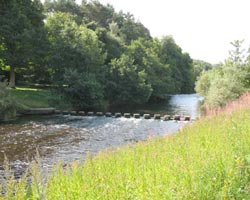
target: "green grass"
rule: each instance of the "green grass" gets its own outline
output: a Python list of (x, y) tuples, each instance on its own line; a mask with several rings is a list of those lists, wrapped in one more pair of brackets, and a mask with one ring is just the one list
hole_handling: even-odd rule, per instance
[(15, 98), (18, 103), (23, 105), (26, 107), (40, 108), (43, 107), (43, 108), (50, 107), (49, 101), (51, 97), (51, 93), (50, 91), (45, 89), (27, 88), (22, 87), (18, 87), (15, 89), (10, 89), (11, 95)]
[(115, 151), (110, 149), (100, 153), (94, 158), (89, 157), (84, 165), (75, 163), (63, 170), (62, 164), (58, 164), (45, 180), (39, 171), (39, 167), (33, 166), (31, 173), (33, 174), (31, 186), (27, 186), (25, 178), (15, 183), (7, 180), (7, 187), (3, 186), (7, 189), (6, 196), (1, 199), (24, 199), (71, 200), (88, 199), (92, 200), (101, 199), (129, 199), (156, 200), (169, 199), (184, 200), (195, 199), (199, 200), (230, 199), (250, 199), (250, 109), (244, 109), (228, 114), (222, 114), (215, 116), (204, 118), (197, 121), (191, 126), (188, 125), (177, 134), (160, 138), (151, 139), (146, 142), (139, 142), (138, 144), (121, 147)]
[(65, 99), (60, 95), (55, 92), (55, 90), (53, 93), (51, 89), (31, 88), (21, 87), (17, 87), (14, 89), (10, 89), (11, 94), (18, 104), (20, 108), (18, 109), (35, 108), (43, 108), (54, 107), (58, 109), (72, 110), (72, 107), (69, 101)]

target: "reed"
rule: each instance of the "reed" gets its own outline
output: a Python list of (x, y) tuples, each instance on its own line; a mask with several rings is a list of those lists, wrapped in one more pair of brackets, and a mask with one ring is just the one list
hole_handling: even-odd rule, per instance
[(233, 112), (246, 109), (250, 109), (250, 92), (246, 92), (248, 93), (245, 93), (236, 100), (232, 101), (229, 101), (225, 106), (221, 107), (216, 107), (216, 108), (208, 106), (207, 104), (205, 107), (205, 115), (207, 116), (211, 116), (223, 114), (231, 114)]

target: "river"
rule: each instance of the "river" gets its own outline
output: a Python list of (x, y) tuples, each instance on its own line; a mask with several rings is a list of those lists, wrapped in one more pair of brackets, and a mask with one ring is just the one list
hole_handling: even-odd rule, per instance
[[(75, 160), (85, 160), (87, 154), (89, 153), (93, 155), (104, 149), (124, 145), (130, 143), (135, 143), (138, 141), (145, 140), (149, 137), (156, 136), (161, 136), (177, 132), (179, 128), (188, 122), (166, 121), (150, 119), (148, 120), (142, 118), (138, 119), (130, 118), (118, 118), (77, 116), (63, 115), (55, 115), (51, 116), (30, 116), (22, 117), (11, 123), (5, 124), (0, 124), (0, 174), (4, 172), (3, 165), (6, 156), (17, 177), (22, 174), (32, 160), (36, 157), (38, 152), (43, 166), (45, 169), (50, 167), (57, 162), (61, 160), (65, 163), (69, 163)], [(145, 112), (154, 113), (169, 114), (190, 115), (193, 120), (199, 116), (198, 108), (201, 98), (195, 94), (189, 95), (175, 95), (171, 96), (169, 101), (159, 104), (142, 107), (134, 110), (136, 112), (147, 113)]]

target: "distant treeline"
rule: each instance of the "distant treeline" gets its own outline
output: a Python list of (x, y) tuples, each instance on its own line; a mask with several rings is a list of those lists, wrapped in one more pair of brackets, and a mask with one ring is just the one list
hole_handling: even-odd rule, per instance
[(43, 4), (38, 0), (2, 0), (0, 4), (0, 63), (1, 73), (7, 77), (12, 88), (15, 84), (32, 83), (48, 84), (56, 86), (56, 90), (63, 100), (67, 100), (77, 109), (84, 109), (126, 104), (142, 104), (151, 100), (160, 99), (163, 94), (188, 93), (194, 92), (194, 83), (196, 78), (202, 70), (194, 68), (193, 61), (187, 53), (183, 53), (181, 48), (177, 45), (171, 36), (165, 36), (160, 39), (152, 38), (148, 29), (133, 17), (130, 13), (116, 12), (111, 5), (103, 5), (97, 1), (89, 1), (83, 0), (81, 5), (76, 4), (74, 0), (46, 0)]

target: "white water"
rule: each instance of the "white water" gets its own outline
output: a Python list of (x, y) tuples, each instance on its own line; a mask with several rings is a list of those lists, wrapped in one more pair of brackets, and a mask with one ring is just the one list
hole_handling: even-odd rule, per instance
[[(38, 150), (44, 167), (49, 168), (55, 163), (61, 160), (65, 163), (69, 163), (75, 160), (85, 160), (87, 153), (94, 154), (102, 150), (109, 148), (115, 148), (122, 145), (148, 139), (149, 137), (162, 136), (168, 134), (176, 133), (180, 127), (187, 122), (167, 121), (157, 120), (135, 119), (98, 117), (68, 116), (59, 115), (57, 116), (44, 116), (23, 118), (19, 121), (13, 124), (0, 125), (0, 172), (4, 156), (6, 155), (17, 174), (22, 174), (29, 163), (28, 160), (32, 160), (36, 155), (36, 150)], [(193, 94), (191, 95), (173, 95), (166, 109), (164, 104), (162, 110), (166, 110), (174, 114), (189, 115), (193, 118), (199, 117), (198, 106), (201, 99), (198, 95)]]

